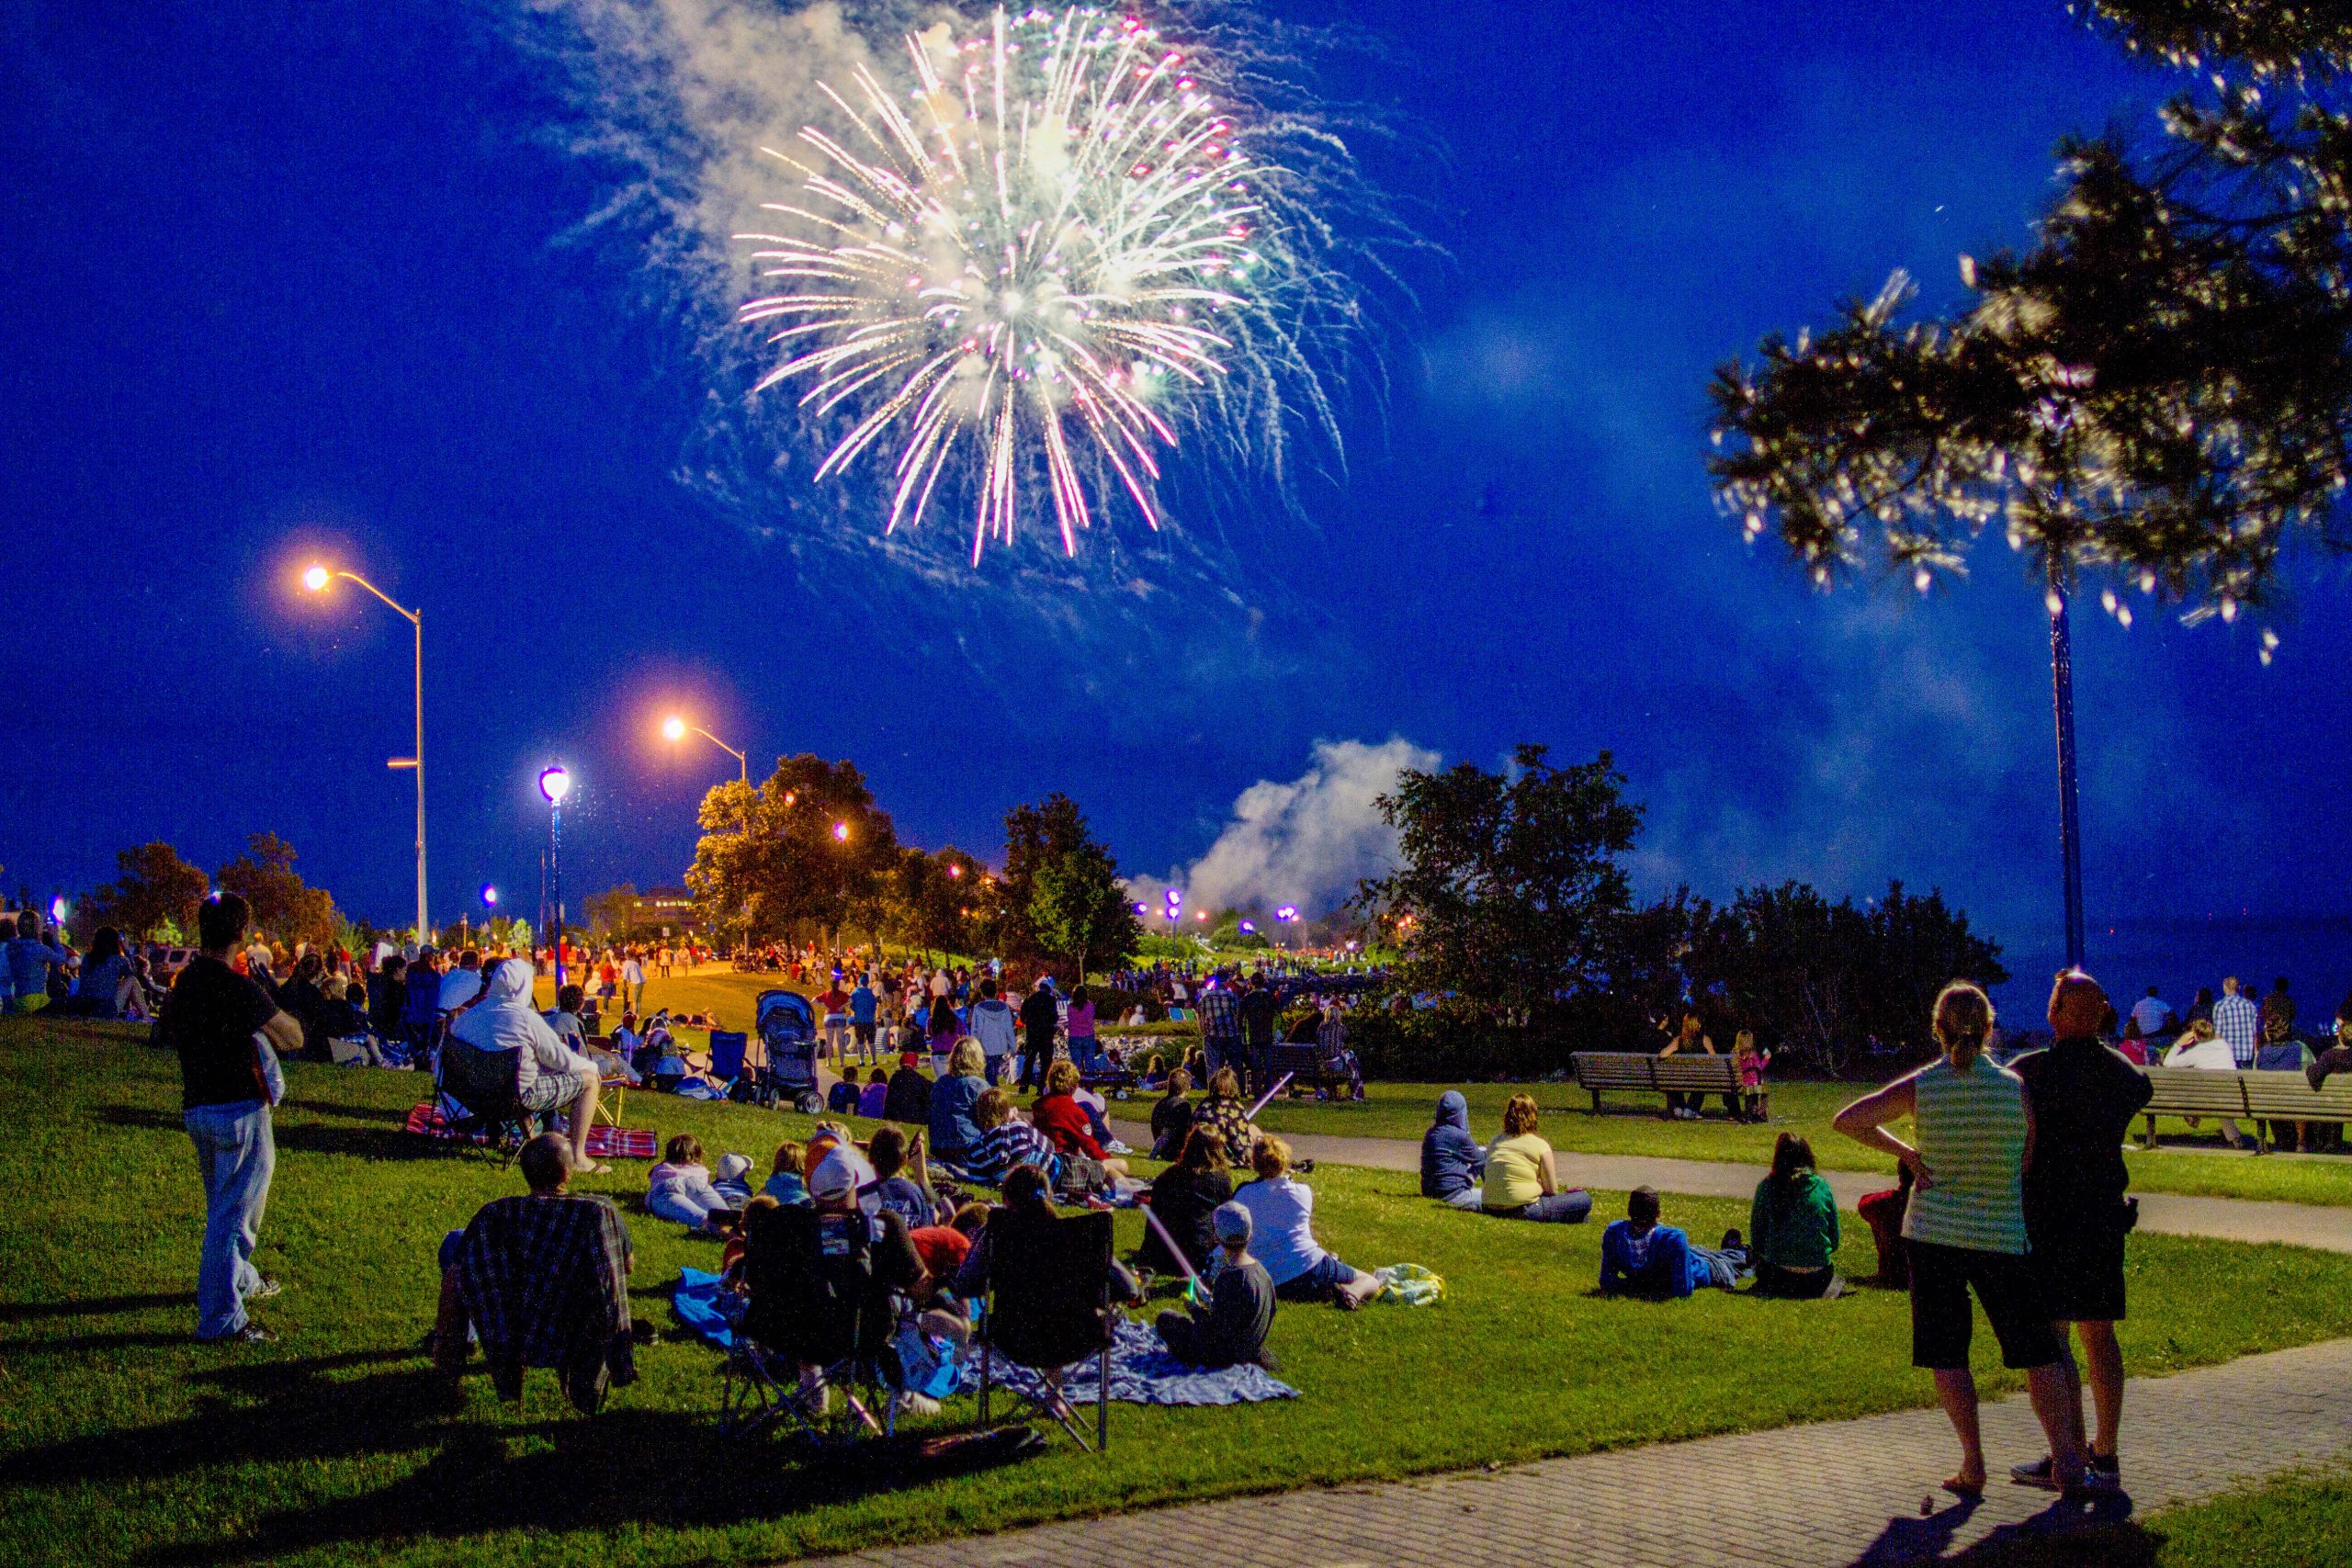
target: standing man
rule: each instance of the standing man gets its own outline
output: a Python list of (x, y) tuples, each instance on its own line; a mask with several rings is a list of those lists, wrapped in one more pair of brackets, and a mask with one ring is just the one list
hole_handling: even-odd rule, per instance
[[(2087, 976), (2075, 969), (2058, 976), (2047, 1010), (2055, 1043), (2018, 1059), (2011, 1067), (2025, 1083), (2034, 1130), (2022, 1189), (2031, 1259), (2063, 1345), (2070, 1329), (2080, 1338), (2085, 1371), (2066, 1360), (2067, 1404), (2077, 1447), (2084, 1447), (2081, 1386), (2086, 1372), (2096, 1413), (2096, 1429), (2087, 1447), (2090, 1481), (2097, 1486), (2120, 1487), (2119, 1432), (2125, 1374), (2113, 1325), (2125, 1316), (2124, 1238), (2136, 1221), (2136, 1205), (2126, 1196), (2130, 1175), (2120, 1151), (2133, 1120), (2153, 1094), (2145, 1074), (2099, 1038), (2109, 1006), (2104, 991)], [(2046, 1458), (2012, 1472), (2027, 1484), (2049, 1485), (2051, 1461)]]
[[(968, 1014), (968, 1032), (981, 1043), (987, 1083), (995, 1087), (1002, 1082), (1005, 1063), (1016, 1048), (1018, 1025), (1012, 1010), (1000, 998), (997, 980), (991, 976), (980, 982), (979, 999), (973, 1004)], [(934, 997), (929, 1005), (934, 1010), (952, 1006), (944, 997)]]
[(627, 949), (621, 970), (621, 981), (627, 1004), (624, 1010), (642, 1016), (646, 976), (639, 949)]
[(1242, 1026), (1238, 996), (1221, 984), (1209, 984), (1200, 991), (1198, 1010), (1203, 1050), (1210, 1075), (1224, 1066), (1241, 1066)]
[(1057, 1027), (1059, 1023), (1059, 1006), (1048, 978), (1042, 976), (1020, 1006), (1019, 1018), (1023, 1033), (1023, 1061), (1020, 1088), (1044, 1088), (1046, 1071), (1053, 1062)]
[(1250, 978), (1238, 1003), (1244, 1044), (1248, 1053), (1252, 1096), (1263, 1096), (1272, 1088), (1272, 1053), (1276, 1031), (1278, 1009), (1272, 989), (1262, 969)]
[(198, 908), (199, 952), (182, 972), (162, 1008), (159, 1038), (177, 1053), (183, 1073), (184, 1125), (194, 1145), (207, 1196), (207, 1221), (198, 1282), (198, 1339), (213, 1342), (268, 1342), (276, 1337), (248, 1320), (245, 1303), (277, 1294), (279, 1284), (258, 1274), (251, 1262), (275, 1165), (270, 1108), (275, 1101), (275, 1063), (266, 1053), (300, 1051), (301, 1027), (253, 980), (230, 967), (249, 922), (249, 907), (240, 896), (223, 893), (209, 897)]
[(2260, 1013), (2253, 1001), (2242, 994), (2239, 977), (2233, 976), (2224, 978), (2224, 996), (2215, 1004), (2212, 1016), (2216, 1033), (2228, 1044), (2234, 1065), (2241, 1071), (2254, 1068), (2260, 1035)]
[(873, 976), (869, 974), (861, 976), (856, 986), (849, 994), (847, 1000), (851, 1029), (854, 1044), (865, 1060), (871, 1061), (876, 1058), (876, 1033), (878, 1019), (878, 999), (873, 983)]

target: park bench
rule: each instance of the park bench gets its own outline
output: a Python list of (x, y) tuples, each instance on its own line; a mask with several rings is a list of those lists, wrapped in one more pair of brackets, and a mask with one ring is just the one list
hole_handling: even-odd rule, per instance
[(1345, 1053), (1343, 1020), (1334, 1016), (1320, 1025), (1315, 1042), (1278, 1042), (1271, 1047), (1271, 1069), (1275, 1077), (1289, 1074), (1293, 1092), (1312, 1088), (1319, 1100), (1328, 1100), (1349, 1088), (1353, 1083)]
[(2153, 1095), (2143, 1110), (2146, 1130), (2144, 1147), (2156, 1147), (2155, 1118), (2159, 1115), (2247, 1118), (2256, 1121), (2257, 1148), (2266, 1146), (2267, 1123), (2273, 1122), (2319, 1122), (2352, 1125), (2352, 1077), (2339, 1077), (2314, 1091), (2301, 1072), (2245, 1070), (2225, 1072), (2206, 1069), (2148, 1067)]
[(1592, 1113), (1600, 1111), (1603, 1092), (1655, 1092), (1666, 1095), (1738, 1094), (1740, 1087), (1736, 1068), (1731, 1057), (1702, 1054), (1664, 1056), (1641, 1053), (1582, 1052), (1571, 1054), (1571, 1068), (1576, 1083), (1592, 1096)]

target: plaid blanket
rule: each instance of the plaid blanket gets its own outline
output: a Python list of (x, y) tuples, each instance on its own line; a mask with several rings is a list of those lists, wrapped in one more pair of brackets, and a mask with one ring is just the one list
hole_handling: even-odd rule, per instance
[[(1253, 1363), (1208, 1371), (1176, 1360), (1151, 1328), (1124, 1318), (1115, 1325), (1112, 1353), (1110, 1398), (1117, 1402), (1162, 1405), (1219, 1405), (1298, 1397), (1298, 1392)], [(1068, 1369), (1060, 1386), (1064, 1397), (1073, 1406), (1083, 1406), (1095, 1399), (1097, 1361), (1091, 1358)], [(992, 1382), (1033, 1396), (1042, 1394), (1044, 1386), (1038, 1374), (997, 1358), (989, 1374)], [(980, 1355), (975, 1354), (967, 1367), (960, 1393), (976, 1393), (980, 1381)]]
[(609, 1382), (625, 1385), (635, 1379), (626, 1282), (629, 1241), (618, 1213), (610, 1202), (592, 1196), (559, 1198), (514, 1197), (493, 1201), (478, 1212), (460, 1241), (457, 1266), (460, 1292), (501, 1399), (519, 1400), (525, 1368), (551, 1367), (560, 1372), (567, 1394), (584, 1414), (595, 1413)]
[[(658, 1141), (654, 1131), (640, 1129), (617, 1129), (600, 1124), (591, 1128), (587, 1146), (591, 1158), (654, 1159), (658, 1153)], [(414, 1106), (407, 1120), (404, 1130), (413, 1134), (444, 1138), (458, 1137), (436, 1106), (427, 1103)], [(472, 1134), (469, 1140), (477, 1144), (486, 1142), (486, 1134)]]
[[(450, 1126), (438, 1107), (429, 1102), (414, 1106), (407, 1120), (405, 1129), (409, 1134), (447, 1139), (456, 1138), (459, 1136)], [(470, 1141), (479, 1144), (487, 1142), (487, 1134), (477, 1133), (470, 1135)]]

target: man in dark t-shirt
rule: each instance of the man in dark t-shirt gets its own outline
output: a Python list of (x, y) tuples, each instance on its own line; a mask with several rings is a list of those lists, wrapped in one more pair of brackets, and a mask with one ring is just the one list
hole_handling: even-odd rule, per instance
[(1018, 1015), (1023, 1032), (1023, 1062), (1020, 1088), (1042, 1087), (1047, 1067), (1052, 1064), (1060, 1010), (1054, 993), (1042, 977), (1022, 1004)]
[(275, 1164), (270, 1109), (276, 1099), (276, 1062), (264, 1053), (299, 1051), (303, 1042), (300, 1025), (252, 980), (230, 967), (249, 919), (247, 903), (235, 894), (220, 894), (205, 901), (198, 911), (201, 949), (178, 976), (159, 1017), (159, 1040), (177, 1052), (183, 1075), (184, 1124), (195, 1146), (209, 1209), (198, 1282), (198, 1337), (210, 1342), (256, 1342), (275, 1337), (247, 1319), (246, 1302), (277, 1294), (277, 1283), (258, 1274), (251, 1261)]
[[(2096, 1412), (2096, 1439), (2087, 1445), (2093, 1483), (2120, 1485), (2118, 1446), (2124, 1373), (2113, 1324), (2125, 1316), (2124, 1248), (2135, 1213), (2127, 1197), (2129, 1173), (2120, 1151), (2133, 1120), (2153, 1094), (2146, 1074), (2098, 1038), (2109, 1005), (2098, 983), (2077, 970), (2059, 976), (2048, 1008), (2055, 1043), (2009, 1064), (2026, 1085), (2034, 1127), (2031, 1156), (2024, 1176), (2024, 1209), (2032, 1259), (2063, 1341), (2070, 1325), (2080, 1340)], [(2081, 1438), (2080, 1382), (2071, 1367), (2073, 1418)], [(2018, 1479), (2032, 1481), (2035, 1466), (2023, 1466)]]
[(1249, 979), (1239, 999), (1238, 1010), (1254, 1094), (1262, 1095), (1270, 1091), (1272, 1085), (1272, 1051), (1277, 1028), (1279, 1005), (1266, 978), (1261, 972)]

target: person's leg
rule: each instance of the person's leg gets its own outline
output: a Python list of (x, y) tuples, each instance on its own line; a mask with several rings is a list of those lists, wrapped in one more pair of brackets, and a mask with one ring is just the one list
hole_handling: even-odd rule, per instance
[(1475, 1184), (1443, 1201), (1452, 1208), (1471, 1212), (1480, 1212), (1483, 1208), (1483, 1190)]
[(1157, 1315), (1155, 1329), (1173, 1359), (1189, 1365), (1197, 1365), (1200, 1359), (1197, 1325), (1189, 1314), (1169, 1309)]
[(206, 1107), (188, 1113), (187, 1125), (198, 1149), (199, 1167), (207, 1190), (207, 1224), (198, 1277), (199, 1337), (215, 1337), (236, 1333), (246, 1325), (243, 1298), (260, 1288), (261, 1278), (251, 1263), (274, 1167), (274, 1145), (266, 1111), (257, 1108), (237, 1116), (220, 1107)]
[(1939, 1398), (1961, 1444), (1963, 1458), (1960, 1470), (1944, 1484), (1956, 1493), (1983, 1493), (1987, 1474), (1982, 1442), (1977, 1390), (1972, 1372), (1964, 1368), (1934, 1370), (1933, 1376)]
[(1589, 1213), (1591, 1203), (1589, 1194), (1579, 1189), (1543, 1196), (1525, 1207), (1521, 1216), (1525, 1219), (1544, 1223), (1575, 1224), (1583, 1221)]
[(2125, 1369), (2112, 1321), (2085, 1320), (2075, 1325), (2082, 1347), (2095, 1409), (2095, 1430), (2086, 1452), (2099, 1460), (2113, 1461), (2119, 1453), (2120, 1415), (2124, 1397)]
[(2052, 1479), (2061, 1488), (2079, 1485), (2085, 1474), (2086, 1462), (2075, 1435), (2081, 1422), (2079, 1388), (2069, 1359), (2063, 1359), (2028, 1370), (2029, 1394), (2036, 1416), (2045, 1432), (2052, 1458)]
[(587, 1145), (601, 1092), (601, 1078), (594, 1071), (582, 1075), (584, 1081), (571, 1111), (571, 1136), (575, 1171), (586, 1174), (597, 1173), (608, 1168), (589, 1159)]
[(1381, 1284), (1371, 1272), (1357, 1270), (1333, 1255), (1327, 1255), (1326, 1263), (1330, 1270), (1333, 1298), (1343, 1310), (1355, 1310), (1378, 1292)]

